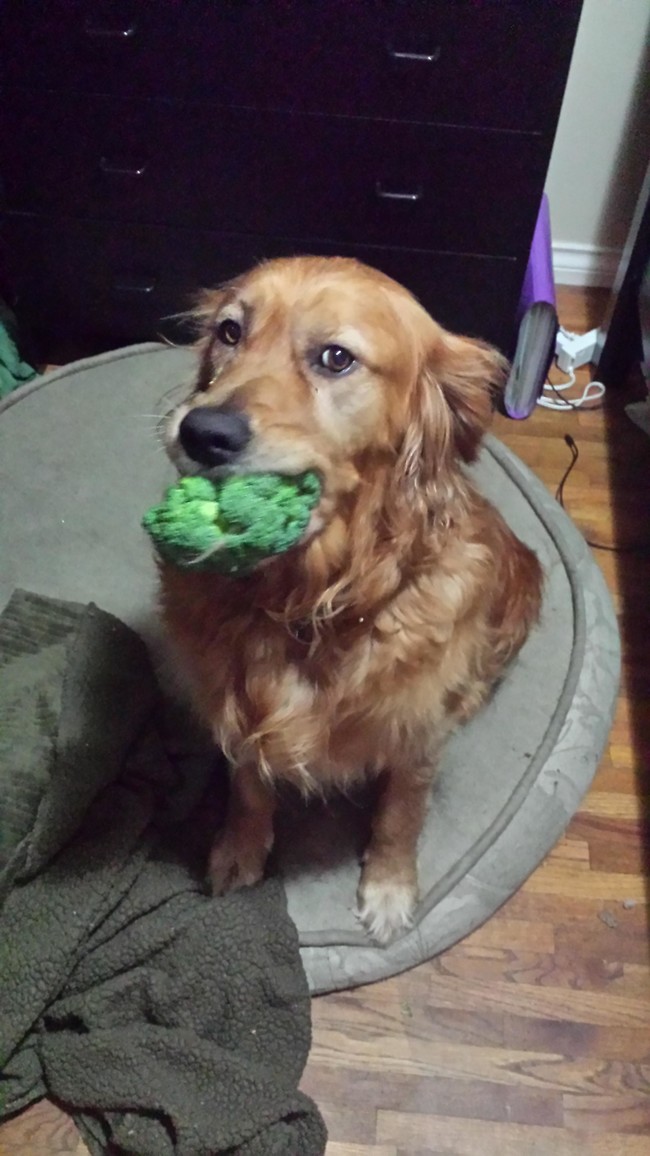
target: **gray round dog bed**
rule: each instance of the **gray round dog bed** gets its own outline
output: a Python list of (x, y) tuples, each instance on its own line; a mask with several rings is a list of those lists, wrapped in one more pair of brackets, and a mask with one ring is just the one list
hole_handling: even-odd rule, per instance
[[(589, 785), (603, 749), (611, 721), (619, 672), (619, 643), (615, 617), (605, 584), (579, 532), (526, 467), (498, 441), (489, 438), (474, 472), (477, 483), (503, 513), (517, 534), (537, 551), (547, 573), (543, 618), (487, 707), (450, 742), (435, 789), (420, 852), (421, 901), (414, 930), (384, 949), (370, 943), (354, 917), (362, 810), (342, 801), (311, 807), (291, 823), (291, 838), (279, 835), (277, 865), (285, 880), (290, 912), (299, 929), (304, 963), (313, 992), (347, 987), (398, 972), (445, 949), (478, 926), (516, 890), (557, 840)], [(49, 596), (99, 604), (139, 630), (155, 648), (155, 573), (149, 545), (140, 527), (140, 517), (174, 475), (154, 436), (155, 419), (192, 380), (193, 355), (191, 351), (147, 344), (80, 362), (30, 383), (7, 398), (0, 410), (0, 468), (2, 472), (2, 524), (0, 528), (0, 606), (18, 586)]]

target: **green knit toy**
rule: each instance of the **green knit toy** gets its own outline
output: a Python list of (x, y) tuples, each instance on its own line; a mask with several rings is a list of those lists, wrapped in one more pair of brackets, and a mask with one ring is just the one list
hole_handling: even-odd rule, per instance
[(164, 501), (144, 514), (143, 523), (161, 558), (180, 567), (216, 571), (230, 575), (244, 574), (265, 558), (282, 553), (298, 542), (308, 525), (311, 513), (319, 499), (322, 490), (316, 473), (308, 472), (294, 477), (268, 473), (229, 477), (214, 482), (200, 476), (182, 478), (167, 491)]

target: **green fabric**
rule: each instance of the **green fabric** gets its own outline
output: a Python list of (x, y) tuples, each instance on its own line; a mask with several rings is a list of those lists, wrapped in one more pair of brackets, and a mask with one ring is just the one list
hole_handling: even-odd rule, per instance
[(324, 1126), (312, 1102), (297, 1090), (310, 1042), (309, 998), (294, 927), (288, 918), (282, 887), (273, 881), (216, 901), (202, 890), (202, 865), (217, 813), (203, 789), (213, 777), (214, 763), (182, 715), (163, 702), (141, 640), (118, 620), (98, 610), (17, 592), (0, 618), (0, 1119), (47, 1094), (71, 1110), (92, 1153), (138, 1156), (198, 1156), (227, 1152), (233, 1156), (319, 1156), (325, 1148)]
[(37, 376), (37, 371), (30, 365), (22, 359), (16, 344), (15, 337), (16, 323), (12, 313), (4, 303), (0, 300), (0, 398), (4, 397), (20, 385), (31, 380)]
[(164, 501), (144, 514), (143, 523), (161, 556), (176, 565), (215, 570), (230, 574), (245, 573), (266, 557), (286, 551), (298, 541), (307, 528), (312, 510), (318, 501), (321, 489), (318, 477), (310, 472), (293, 478), (276, 474), (259, 474), (229, 477), (214, 482), (203, 477), (185, 477), (168, 489)]

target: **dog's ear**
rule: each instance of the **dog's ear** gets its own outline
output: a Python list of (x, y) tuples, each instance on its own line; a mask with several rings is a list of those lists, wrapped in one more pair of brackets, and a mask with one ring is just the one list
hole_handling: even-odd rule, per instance
[(432, 515), (441, 526), (449, 517), (450, 505), (458, 488), (457, 470), (459, 461), (471, 462), (476, 457), (481, 439), (490, 420), (495, 393), (504, 379), (506, 364), (498, 351), (480, 342), (445, 333), (429, 317), (428, 342), (422, 345), (413, 367), (406, 420), (402, 430), (396, 465), (389, 491), (385, 517), (395, 534), (406, 528), (417, 537), (430, 531)]
[(437, 482), (449, 462), (452, 440), (452, 424), (451, 413), (437, 381), (424, 366), (416, 371), (408, 400), (408, 412), (399, 450), (395, 478), (398, 489), (417, 505), (424, 503), (424, 507), (428, 508), (433, 497)]
[(505, 383), (507, 363), (496, 349), (483, 342), (443, 332), (429, 354), (425, 371), (432, 387), (439, 389), (447, 405), (451, 419), (451, 449), (467, 463), (475, 459), (482, 438), (490, 421), (496, 396)]
[(494, 398), (504, 380), (506, 363), (498, 351), (481, 342), (447, 333), (431, 322), (428, 345), (423, 348), (410, 393), (409, 410), (398, 459), (397, 481), (410, 491), (414, 501), (423, 500), (429, 506), (444, 497), (442, 490), (454, 460), (473, 461), (491, 417)]

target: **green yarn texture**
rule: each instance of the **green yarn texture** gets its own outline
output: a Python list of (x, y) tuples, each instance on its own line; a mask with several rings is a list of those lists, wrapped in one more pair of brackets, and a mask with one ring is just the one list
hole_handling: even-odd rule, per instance
[(213, 481), (202, 476), (184, 477), (168, 490), (162, 503), (153, 507), (144, 515), (143, 523), (161, 558), (178, 566), (235, 575), (247, 573), (264, 559), (284, 552), (297, 543), (307, 528), (312, 511), (320, 498), (321, 488), (318, 476), (313, 471), (294, 476), (266, 473), (227, 477)]

